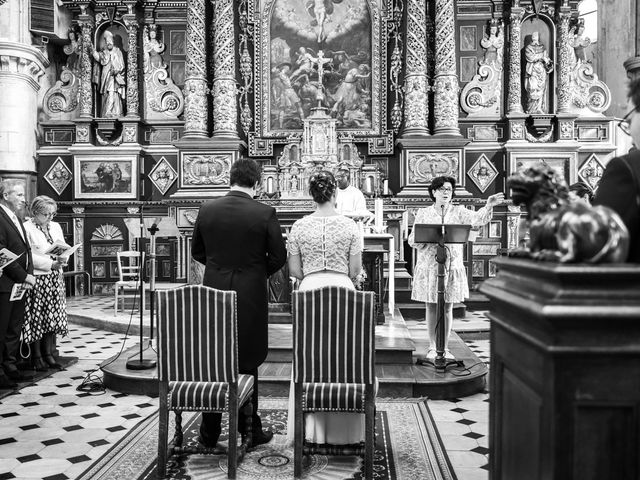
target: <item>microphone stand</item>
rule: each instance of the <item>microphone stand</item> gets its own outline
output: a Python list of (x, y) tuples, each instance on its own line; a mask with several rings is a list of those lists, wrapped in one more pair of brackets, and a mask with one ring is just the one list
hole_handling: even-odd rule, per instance
[(441, 234), (437, 245), (436, 254), (436, 261), (438, 265), (437, 278), (437, 303), (436, 316), (437, 318), (435, 331), (436, 335), (436, 357), (434, 363), (436, 370), (444, 370), (446, 367), (446, 361), (444, 356), (445, 334), (445, 266), (447, 258), (447, 254), (444, 241), (446, 232), (444, 220), (445, 212), (445, 206), (441, 205)]

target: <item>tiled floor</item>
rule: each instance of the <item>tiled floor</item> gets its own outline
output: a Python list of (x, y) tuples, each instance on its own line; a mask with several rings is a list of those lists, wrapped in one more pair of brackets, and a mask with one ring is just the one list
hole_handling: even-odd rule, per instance
[[(111, 391), (92, 393), (77, 390), (83, 379), (105, 359), (120, 351), (124, 336), (86, 327), (73, 326), (67, 339), (60, 341), (61, 354), (80, 358), (78, 363), (0, 400), (0, 480), (13, 478), (59, 480), (76, 478), (141, 419), (157, 409), (157, 400), (146, 396), (126, 395)], [(461, 399), (428, 402), (456, 472), (460, 480), (487, 479), (488, 394), (484, 393)], [(489, 342), (481, 340), (467, 342), (483, 361), (489, 361)], [(129, 339), (127, 347), (136, 341)]]

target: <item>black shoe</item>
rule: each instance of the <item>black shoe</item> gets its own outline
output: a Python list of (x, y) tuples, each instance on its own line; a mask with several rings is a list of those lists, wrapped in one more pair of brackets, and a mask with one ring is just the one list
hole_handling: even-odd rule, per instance
[(0, 389), (12, 389), (17, 387), (18, 385), (6, 375), (2, 374), (4, 375), (0, 375)]
[(273, 437), (273, 432), (267, 430), (265, 431), (254, 432), (252, 436), (252, 446), (256, 446), (270, 442)]
[(203, 447), (208, 448), (216, 448), (218, 437), (214, 439), (205, 434), (201, 431), (200, 430), (197, 440)]
[(5, 372), (6, 376), (13, 380), (18, 380), (18, 381), (23, 379), (23, 375), (16, 369), (17, 370), (6, 370)]
[(47, 364), (49, 369), (56, 370), (62, 370), (63, 368), (62, 364), (57, 363), (53, 356), (51, 355), (46, 355), (44, 358), (45, 363)]

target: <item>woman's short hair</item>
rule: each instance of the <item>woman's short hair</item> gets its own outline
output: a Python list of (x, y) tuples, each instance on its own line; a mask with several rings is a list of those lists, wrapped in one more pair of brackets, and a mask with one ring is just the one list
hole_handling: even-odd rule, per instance
[(585, 183), (580, 181), (573, 184), (569, 186), (569, 192), (574, 192), (578, 197), (582, 198), (586, 195), (588, 195), (589, 202), (593, 201), (594, 194), (592, 189)]
[(455, 178), (448, 176), (440, 176), (435, 178), (434, 178), (428, 188), (429, 195), (431, 199), (435, 201), (435, 197), (434, 192), (442, 187), (446, 183), (450, 183), (452, 187), (452, 195), (451, 199), (455, 197), (455, 192), (456, 182)]
[(261, 176), (261, 171), (259, 166), (255, 160), (246, 158), (241, 158), (232, 164), (230, 171), (230, 184), (247, 188), (251, 188), (255, 186), (258, 181), (259, 183)]
[(336, 190), (337, 184), (334, 175), (328, 171), (320, 171), (311, 176), (309, 183), (309, 191), (313, 199), (316, 203), (321, 204), (328, 202), (332, 197)]
[(32, 202), (30, 207), (30, 211), (32, 216), (38, 214), (43, 213), (47, 208), (52, 206), (54, 208), (54, 212), (57, 211), (57, 204), (52, 198), (45, 195), (41, 195), (34, 198)]

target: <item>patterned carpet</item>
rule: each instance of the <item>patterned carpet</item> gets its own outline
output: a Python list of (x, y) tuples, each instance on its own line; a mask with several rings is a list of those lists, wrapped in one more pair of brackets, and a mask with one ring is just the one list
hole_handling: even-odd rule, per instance
[[(402, 401), (380, 399), (377, 403), (376, 434), (376, 446), (374, 469), (377, 479), (420, 480), (457, 480), (450, 463), (432, 417), (424, 401), (414, 399)], [(156, 412), (142, 421), (79, 477), (83, 480), (132, 479), (156, 479), (158, 417)], [(286, 399), (261, 397), (261, 416), (266, 427), (277, 433), (272, 441), (249, 452), (238, 468), (238, 480), (275, 480), (293, 478), (293, 451), (284, 442), (286, 426)], [(190, 455), (171, 458), (168, 467), (168, 479), (225, 479), (227, 474), (226, 456), (210, 455)], [(353, 456), (336, 457), (320, 455), (312, 455), (305, 464), (304, 477), (309, 480), (362, 479), (360, 458)], [(199, 414), (184, 414), (185, 443), (195, 443), (199, 424)], [(224, 428), (221, 441), (226, 440)]]

